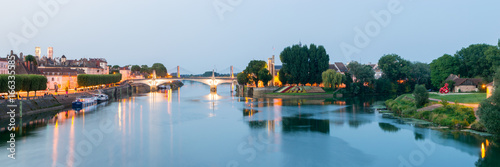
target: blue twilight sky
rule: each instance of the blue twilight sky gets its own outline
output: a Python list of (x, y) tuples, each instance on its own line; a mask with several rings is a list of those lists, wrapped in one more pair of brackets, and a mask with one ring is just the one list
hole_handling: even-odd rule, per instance
[[(471, 44), (479, 43), (496, 44), (500, 36), (500, 1), (496, 0), (473, 1), (459, 0), (416, 1), (406, 0), (349, 1), (329, 0), (166, 0), (147, 0), (141, 1), (119, 0), (0, 0), (0, 35), (0, 52), (3, 58), (11, 49), (28, 54), (34, 54), (36, 46), (40, 46), (44, 55), (49, 46), (54, 47), (54, 54), (57, 58), (64, 54), (70, 59), (85, 57), (104, 57), (111, 65), (146, 64), (151, 65), (155, 62), (164, 63), (169, 70), (178, 65), (191, 72), (200, 73), (211, 69), (215, 66), (219, 72), (226, 72), (231, 64), (241, 71), (251, 59), (265, 60), (275, 53), (279, 63), (279, 54), (285, 47), (298, 43), (324, 45), (330, 57), (330, 62), (346, 62), (354, 60), (364, 63), (376, 63), (383, 54), (395, 53), (411, 61), (429, 62), (445, 53), (453, 54), (458, 50)], [(373, 13), (390, 14), (390, 21), (383, 14), (380, 21)], [(42, 3), (58, 4), (49, 6), (47, 11)]]

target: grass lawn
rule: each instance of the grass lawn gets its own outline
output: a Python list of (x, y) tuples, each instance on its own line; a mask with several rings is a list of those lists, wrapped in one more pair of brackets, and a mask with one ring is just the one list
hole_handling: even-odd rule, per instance
[(431, 98), (443, 100), (443, 99), (449, 101), (449, 102), (453, 102), (457, 101), (460, 103), (469, 103), (478, 104), (482, 101), (486, 99), (486, 93), (455, 93), (443, 95), (435, 93), (430, 93), (429, 96)]

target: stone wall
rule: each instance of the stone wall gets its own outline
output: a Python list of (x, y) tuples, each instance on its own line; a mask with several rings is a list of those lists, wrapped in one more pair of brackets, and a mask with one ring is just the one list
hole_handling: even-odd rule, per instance
[[(53, 96), (44, 96), (46, 97), (36, 99), (28, 100), (22, 100), (22, 111), (23, 116), (26, 116), (39, 113), (48, 111), (59, 110), (63, 108), (64, 106)], [(6, 106), (12, 104), (7, 102), (7, 100), (3, 100), (1, 101), (0, 102), (0, 119), (5, 119), (10, 117), (7, 113), (11, 109)], [(17, 107), (15, 113), (16, 113), (16, 117), (20, 116), (20, 107)], [(20, 106), (21, 102), (21, 101), (17, 100), (15, 104), (19, 106)]]

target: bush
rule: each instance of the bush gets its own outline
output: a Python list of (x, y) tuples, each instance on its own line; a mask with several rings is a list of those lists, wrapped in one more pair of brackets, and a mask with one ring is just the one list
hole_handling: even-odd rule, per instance
[[(500, 134), (500, 91), (499, 84), (495, 84), (495, 90), (490, 98), (486, 99), (485, 100), (481, 102), (478, 112), (478, 116), (479, 116), (481, 122), (489, 133), (498, 134)], [(500, 83), (500, 68), (499, 68), (496, 73), (494, 77), (495, 83)]]
[(84, 86), (82, 87), (91, 86), (106, 84), (116, 83), (120, 81), (121, 79), (121, 74), (119, 73), (115, 74), (111, 74), (99, 75), (85, 74), (81, 74), (77, 76), (77, 81), (79, 86)]
[(462, 128), (466, 127), (470, 125), (470, 123), (474, 122), (476, 118), (475, 117), (473, 109), (471, 108), (454, 104), (455, 105), (449, 105), (434, 109), (433, 111), (428, 111), (418, 112), (415, 116), (416, 118), (423, 119), (445, 126), (447, 126), (457, 128)]
[(413, 94), (415, 98), (415, 103), (417, 108), (419, 108), (423, 106), (429, 102), (429, 94), (427, 90), (424, 85), (417, 85), (416, 84), (415, 89)]

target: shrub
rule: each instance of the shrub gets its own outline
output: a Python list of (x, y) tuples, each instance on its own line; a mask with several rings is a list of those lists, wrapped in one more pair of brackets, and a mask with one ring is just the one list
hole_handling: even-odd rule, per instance
[[(480, 105), (478, 112), (479, 117), (481, 122), (489, 133), (498, 134), (500, 134), (500, 91), (499, 84), (495, 84), (495, 90), (490, 98), (483, 100)], [(499, 68), (496, 73), (494, 77), (495, 83), (500, 83), (500, 68)]]
[(429, 94), (427, 90), (424, 85), (417, 85), (416, 84), (415, 89), (413, 94), (415, 98), (415, 103), (417, 108), (419, 108), (423, 106), (429, 102)]

